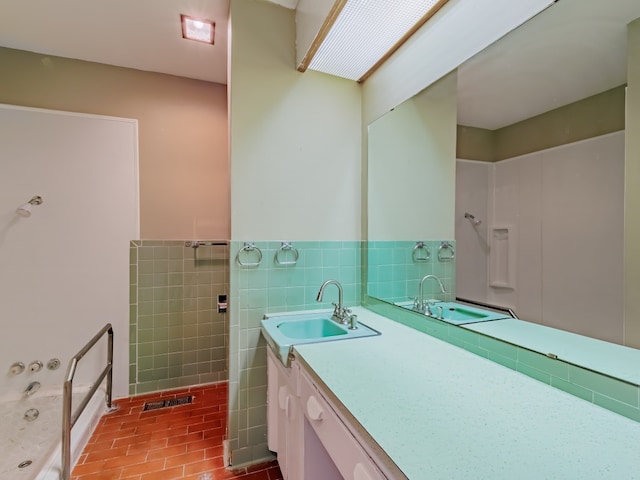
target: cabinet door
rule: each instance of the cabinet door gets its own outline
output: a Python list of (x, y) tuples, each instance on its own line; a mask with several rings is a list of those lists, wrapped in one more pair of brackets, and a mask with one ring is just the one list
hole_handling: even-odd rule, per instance
[(284, 480), (288, 480), (289, 476), (289, 461), (290, 439), (288, 438), (290, 418), (289, 417), (295, 409), (293, 398), (287, 383), (280, 383), (278, 387), (278, 409), (277, 430), (278, 428), (277, 445), (278, 461)]
[(273, 353), (267, 348), (267, 373), (268, 377), (267, 396), (267, 442), (269, 450), (276, 453), (278, 449), (278, 414), (279, 410), (278, 403), (278, 372)]
[(299, 368), (286, 369), (269, 349), (267, 358), (268, 374), (268, 397), (267, 436), (268, 446), (270, 450), (277, 453), (277, 458), (284, 480), (298, 480), (303, 478), (301, 473), (302, 465), (302, 421), (303, 417), (299, 403), (297, 391), (297, 380)]
[[(343, 478), (347, 480), (382, 480), (386, 478), (351, 433), (322, 394), (320, 390), (305, 372), (300, 374), (301, 392), (300, 404), (304, 412), (306, 429), (304, 437), (305, 445), (305, 478), (311, 478), (319, 480), (324, 477), (313, 477), (317, 468), (311, 469), (308, 466), (316, 464), (333, 473), (337, 471), (341, 475), (334, 478)], [(326, 476), (327, 479), (335, 477)]]

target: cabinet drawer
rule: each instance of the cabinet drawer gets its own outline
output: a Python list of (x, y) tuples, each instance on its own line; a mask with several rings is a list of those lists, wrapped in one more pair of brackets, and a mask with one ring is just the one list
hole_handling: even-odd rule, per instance
[(300, 399), (303, 412), (318, 438), (345, 480), (382, 480), (386, 478), (380, 471), (340, 419), (330, 405), (320, 393), (306, 373), (302, 372), (299, 377)]

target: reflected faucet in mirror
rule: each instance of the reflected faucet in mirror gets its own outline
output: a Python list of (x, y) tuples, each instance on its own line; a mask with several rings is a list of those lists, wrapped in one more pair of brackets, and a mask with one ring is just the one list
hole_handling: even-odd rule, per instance
[(422, 313), (426, 313), (431, 316), (430, 306), (431, 307), (430, 301), (424, 299), (424, 284), (427, 279), (434, 279), (438, 284), (441, 293), (445, 294), (446, 292), (444, 285), (441, 279), (435, 275), (431, 274), (425, 276), (420, 280), (419, 287), (419, 291), (418, 296), (414, 302), (414, 308)]
[(341, 324), (347, 324), (351, 311), (347, 308), (343, 306), (343, 290), (341, 284), (336, 280), (326, 280), (321, 286), (316, 298), (316, 302), (321, 302), (323, 297), (324, 290), (327, 286), (331, 284), (335, 285), (338, 289), (338, 303), (332, 303), (334, 307), (334, 311), (331, 318), (335, 321)]

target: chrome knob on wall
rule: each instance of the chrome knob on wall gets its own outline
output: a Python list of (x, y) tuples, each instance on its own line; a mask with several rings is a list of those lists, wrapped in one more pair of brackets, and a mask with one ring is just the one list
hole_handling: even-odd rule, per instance
[(30, 383), (29, 384), (23, 393), (26, 397), (29, 397), (33, 395), (41, 386), (40, 382), (36, 381), (34, 381)]
[(32, 361), (29, 365), (29, 371), (32, 372), (36, 372), (40, 371), (43, 367), (43, 363), (41, 361), (37, 360), (36, 361)]
[(9, 371), (10, 375), (14, 376), (22, 373), (25, 369), (25, 364), (22, 362), (14, 362), (10, 367)]
[(51, 358), (47, 363), (47, 369), (50, 370), (56, 370), (60, 367), (61, 363), (59, 359), (57, 358)]

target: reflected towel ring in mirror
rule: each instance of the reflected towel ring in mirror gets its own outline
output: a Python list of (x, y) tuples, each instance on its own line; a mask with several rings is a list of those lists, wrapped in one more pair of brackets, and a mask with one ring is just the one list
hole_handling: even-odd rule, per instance
[[(298, 261), (299, 257), (299, 253), (297, 249), (293, 247), (291, 242), (281, 242), (281, 246), (276, 252), (274, 258), (275, 263), (282, 266), (289, 266), (296, 265)], [(293, 259), (287, 260), (286, 258), (289, 256), (287, 252), (291, 252)]]
[(452, 244), (446, 241), (443, 241), (440, 246), (438, 250), (438, 261), (443, 262), (452, 261), (455, 257), (455, 251)]
[[(243, 247), (239, 250), (236, 256), (236, 261), (240, 266), (249, 267), (256, 267), (260, 265), (262, 261), (263, 257), (261, 250), (253, 243), (249, 242), (245, 242)], [(255, 251), (257, 255), (257, 260), (254, 262), (243, 262), (240, 255), (244, 252), (250, 253)]]
[(430, 260), (430, 250), (426, 243), (422, 241), (418, 241), (414, 247), (412, 253), (412, 258), (414, 262), (426, 262)]

